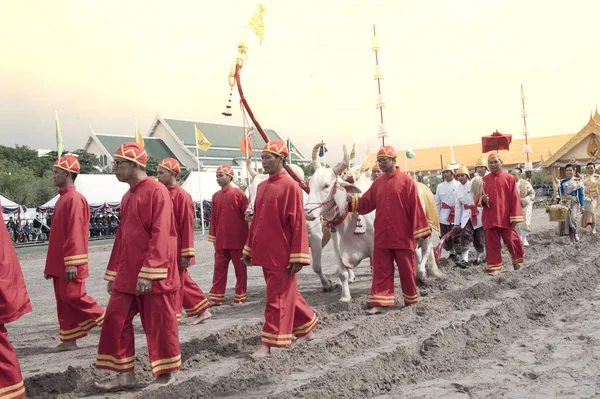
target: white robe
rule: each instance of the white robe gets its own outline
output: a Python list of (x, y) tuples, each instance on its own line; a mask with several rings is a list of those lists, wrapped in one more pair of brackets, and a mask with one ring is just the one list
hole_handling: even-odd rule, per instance
[[(459, 183), (459, 185), (456, 190), (457, 205), (456, 208), (455, 225), (460, 225), (463, 229), (471, 218), (472, 213), (471, 209), (465, 209), (464, 205), (476, 205), (471, 190), (471, 181), (467, 181), (464, 185)], [(476, 222), (473, 226), (474, 230), (482, 227), (482, 208), (478, 207), (479, 212), (476, 218)]]
[(448, 221), (448, 217), (450, 213), (450, 209), (442, 209), (442, 203), (445, 203), (450, 206), (456, 206), (457, 203), (455, 194), (456, 190), (460, 184), (457, 180), (453, 180), (450, 182), (445, 181), (439, 184), (438, 184), (435, 195), (435, 201), (441, 224), (449, 225), (453, 224)]

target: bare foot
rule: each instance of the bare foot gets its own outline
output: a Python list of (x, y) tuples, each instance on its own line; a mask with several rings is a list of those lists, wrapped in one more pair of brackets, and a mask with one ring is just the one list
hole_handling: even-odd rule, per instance
[(514, 265), (513, 266), (514, 270), (516, 271), (520, 269), (521, 268), (521, 264), (516, 264)]
[(256, 359), (265, 358), (271, 356), (271, 352), (270, 347), (269, 347), (265, 345), (261, 344), (259, 348), (251, 355), (250, 356), (251, 358)]
[(47, 353), (55, 353), (69, 351), (73, 351), (79, 349), (77, 345), (76, 341), (70, 341), (68, 342), (63, 342), (54, 348), (47, 350)]
[(222, 305), (224, 303), (220, 302), (209, 301), (210, 305), (213, 306), (217, 307)]
[(246, 304), (246, 302), (234, 302), (233, 305), (236, 306), (241, 306)]
[(212, 315), (208, 309), (202, 313), (197, 316), (195, 320), (190, 324), (195, 325), (199, 324), (212, 317)]
[(304, 336), (300, 337), (297, 338), (295, 342), (297, 344), (304, 342), (308, 342), (313, 340), (315, 339), (315, 335), (314, 332), (311, 331), (311, 332)]
[(367, 310), (366, 313), (369, 315), (373, 315), (382, 313), (382, 311), (380, 307), (374, 306)]
[(153, 382), (149, 384), (149, 387), (157, 387), (170, 385), (176, 381), (176, 379), (173, 373), (165, 373), (157, 376)]
[(493, 277), (494, 276), (500, 275), (501, 271), (497, 270), (498, 271), (488, 272), (488, 275)]
[(104, 391), (117, 391), (122, 390), (131, 389), (136, 387), (137, 383), (134, 372), (127, 372), (125, 373), (119, 373), (116, 378), (105, 380), (98, 382), (94, 382), (95, 387), (100, 389)]

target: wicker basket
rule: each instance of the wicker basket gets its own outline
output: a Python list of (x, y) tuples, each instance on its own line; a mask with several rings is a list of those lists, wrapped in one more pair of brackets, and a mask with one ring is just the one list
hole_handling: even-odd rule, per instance
[(562, 222), (566, 221), (566, 219), (568, 211), (568, 207), (561, 205), (552, 205), (546, 209), (546, 211), (549, 215), (549, 220), (552, 222)]

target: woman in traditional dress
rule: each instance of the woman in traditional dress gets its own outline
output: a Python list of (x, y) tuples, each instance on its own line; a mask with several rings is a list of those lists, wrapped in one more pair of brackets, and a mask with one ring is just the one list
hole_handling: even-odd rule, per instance
[(584, 229), (591, 225), (593, 235), (596, 234), (596, 215), (598, 203), (598, 199), (600, 195), (600, 175), (595, 173), (595, 164), (591, 162), (586, 165), (586, 169), (588, 173), (584, 179), (585, 198), (584, 199), (584, 209), (582, 215), (581, 225)]
[(565, 168), (566, 178), (561, 180), (559, 188), (560, 203), (568, 208), (567, 217), (565, 222), (559, 222), (559, 235), (565, 235), (562, 233), (568, 233), (572, 243), (579, 242), (580, 239), (577, 233), (577, 226), (579, 219), (580, 211), (584, 205), (584, 194), (583, 183), (580, 178), (575, 177), (575, 165), (571, 164), (567, 164)]

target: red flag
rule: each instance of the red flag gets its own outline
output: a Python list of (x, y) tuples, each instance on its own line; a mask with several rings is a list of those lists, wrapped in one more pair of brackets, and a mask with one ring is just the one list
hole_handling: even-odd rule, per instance
[(245, 153), (249, 156), (252, 155), (252, 148), (249, 140), (246, 134), (244, 134), (240, 144), (240, 150)]

